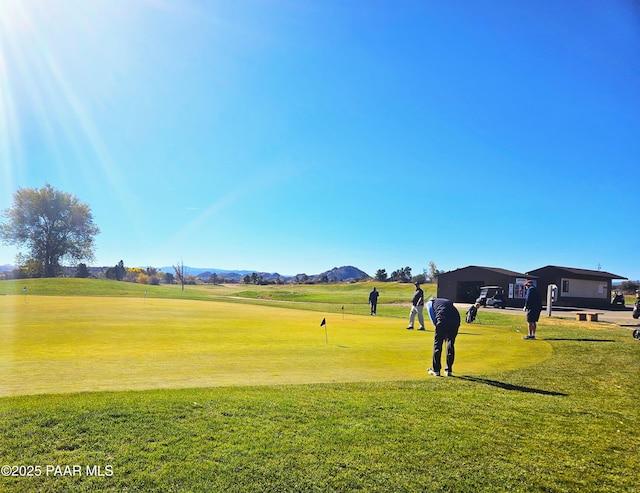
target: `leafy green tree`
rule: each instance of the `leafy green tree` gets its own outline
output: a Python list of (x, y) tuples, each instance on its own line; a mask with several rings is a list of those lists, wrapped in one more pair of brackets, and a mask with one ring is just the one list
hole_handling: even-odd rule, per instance
[(42, 277), (43, 273), (43, 267), (41, 263), (36, 261), (32, 259), (27, 259), (19, 258), (18, 262), (20, 266), (16, 271), (16, 278), (37, 278)]
[(120, 260), (116, 266), (107, 269), (105, 273), (105, 278), (113, 280), (122, 281), (125, 277), (127, 272), (122, 260)]
[(625, 281), (620, 284), (620, 289), (626, 294), (635, 294), (638, 289), (640, 289), (640, 284), (637, 283), (639, 282), (631, 281)]
[(126, 274), (126, 269), (122, 260), (121, 259), (115, 267), (115, 276), (116, 280), (121, 281), (123, 280)]
[(405, 282), (409, 282), (411, 279), (411, 268), (407, 266), (408, 267), (401, 268), (397, 270), (392, 272), (390, 279), (392, 281)]
[(42, 188), (19, 188), (14, 194), (12, 207), (5, 210), (3, 214), (5, 221), (0, 226), (0, 237), (4, 244), (16, 245), (20, 248), (26, 248), (30, 253), (23, 258), (40, 264), (43, 277), (54, 277), (60, 273), (62, 261), (92, 261), (94, 257), (94, 239), (100, 230), (94, 223), (90, 207), (71, 194), (54, 189), (49, 183)]
[(386, 282), (388, 278), (388, 275), (385, 269), (378, 269), (375, 275), (375, 280), (381, 282)]
[(423, 274), (419, 274), (411, 278), (411, 281), (415, 283), (416, 282), (420, 283), (421, 284), (425, 284), (427, 281), (427, 279), (425, 275)]
[(80, 263), (77, 267), (77, 268), (75, 276), (77, 278), (88, 278), (90, 275), (86, 264), (84, 263)]

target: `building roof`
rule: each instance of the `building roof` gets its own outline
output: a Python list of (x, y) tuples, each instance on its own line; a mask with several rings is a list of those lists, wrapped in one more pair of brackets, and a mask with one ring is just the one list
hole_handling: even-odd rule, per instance
[(538, 276), (526, 274), (522, 273), (494, 267), (476, 266), (472, 265), (447, 272), (446, 274), (467, 269), (472, 268), (481, 269), (491, 271), (499, 274), (508, 276), (512, 277), (531, 278), (537, 278)]
[(603, 278), (610, 279), (616, 279), (625, 280), (628, 278), (621, 276), (604, 271), (573, 268), (569, 267), (555, 266), (549, 265), (544, 267), (530, 271), (532, 273), (540, 272), (540, 271), (549, 269), (553, 269), (566, 272), (570, 274), (584, 276)]

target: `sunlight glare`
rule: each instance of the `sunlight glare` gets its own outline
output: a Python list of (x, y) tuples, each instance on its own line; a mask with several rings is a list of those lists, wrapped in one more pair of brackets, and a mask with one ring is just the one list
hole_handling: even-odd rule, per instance
[(99, 181), (107, 184), (121, 203), (135, 202), (135, 196), (126, 184), (121, 168), (114, 160), (104, 129), (99, 126), (101, 112), (112, 105), (126, 84), (136, 84), (137, 68), (144, 65), (144, 60), (136, 59), (136, 38), (144, 35), (146, 14), (157, 11), (170, 16), (174, 0), (132, 0), (127, 2), (67, 0), (0, 0), (0, 128), (3, 192), (10, 197), (16, 186), (29, 180), (30, 152), (49, 152), (53, 157), (51, 164), (63, 179), (78, 173), (86, 182), (95, 181), (95, 170), (103, 175)]

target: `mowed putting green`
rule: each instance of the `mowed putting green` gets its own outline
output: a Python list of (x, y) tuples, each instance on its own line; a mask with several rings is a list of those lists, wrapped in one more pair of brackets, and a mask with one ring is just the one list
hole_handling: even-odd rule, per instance
[[(316, 312), (246, 304), (188, 300), (57, 296), (0, 296), (1, 319), (0, 324), (0, 396), (86, 391), (343, 382), (427, 379), (426, 369), (430, 364), (433, 336), (432, 326), (427, 332), (405, 330), (407, 319)], [(458, 337), (455, 373), (459, 375), (478, 375), (536, 364), (550, 357), (552, 346), (542, 341), (524, 342), (514, 329), (463, 323)], [(326, 328), (319, 325), (324, 317), (327, 322)]]

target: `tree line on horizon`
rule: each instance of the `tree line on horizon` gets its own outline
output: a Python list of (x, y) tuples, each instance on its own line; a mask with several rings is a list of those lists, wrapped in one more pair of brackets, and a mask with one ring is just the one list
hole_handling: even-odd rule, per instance
[(374, 277), (375, 280), (381, 282), (418, 282), (422, 284), (436, 282), (439, 275), (443, 273), (444, 271), (437, 269), (436, 264), (430, 260), (428, 269), (423, 269), (423, 273), (413, 276), (412, 274), (412, 270), (409, 266), (393, 271), (389, 276), (385, 269), (378, 269)]
[[(86, 263), (94, 259), (95, 236), (101, 231), (94, 223), (91, 208), (72, 194), (58, 190), (47, 183), (41, 188), (20, 188), (14, 193), (12, 206), (2, 213), (4, 221), (0, 222), (0, 238), (4, 244), (17, 245), (28, 253), (19, 253), (16, 259), (18, 267), (11, 272), (3, 274), (4, 278), (25, 278), (65, 276), (83, 278), (93, 277), (145, 284), (171, 284), (178, 281), (181, 285), (203, 282), (218, 284), (232, 282), (242, 282), (246, 284), (284, 284), (288, 281), (280, 277), (269, 279), (255, 272), (241, 279), (231, 279), (213, 272), (207, 280), (185, 273), (184, 264), (174, 266), (174, 273), (163, 272), (152, 267), (126, 268), (122, 260), (112, 267), (102, 268), (89, 268)], [(440, 273), (432, 260), (428, 270), (424, 269), (422, 274), (413, 276), (410, 267), (399, 268), (388, 275), (385, 269), (379, 269), (373, 279), (379, 282), (434, 282)], [(290, 282), (299, 284), (314, 283), (333, 283), (342, 281), (337, 276), (325, 273), (318, 276), (299, 274), (291, 278)], [(359, 278), (350, 280), (363, 281), (372, 279), (363, 272)], [(64, 261), (78, 267), (72, 268), (63, 266)]]

